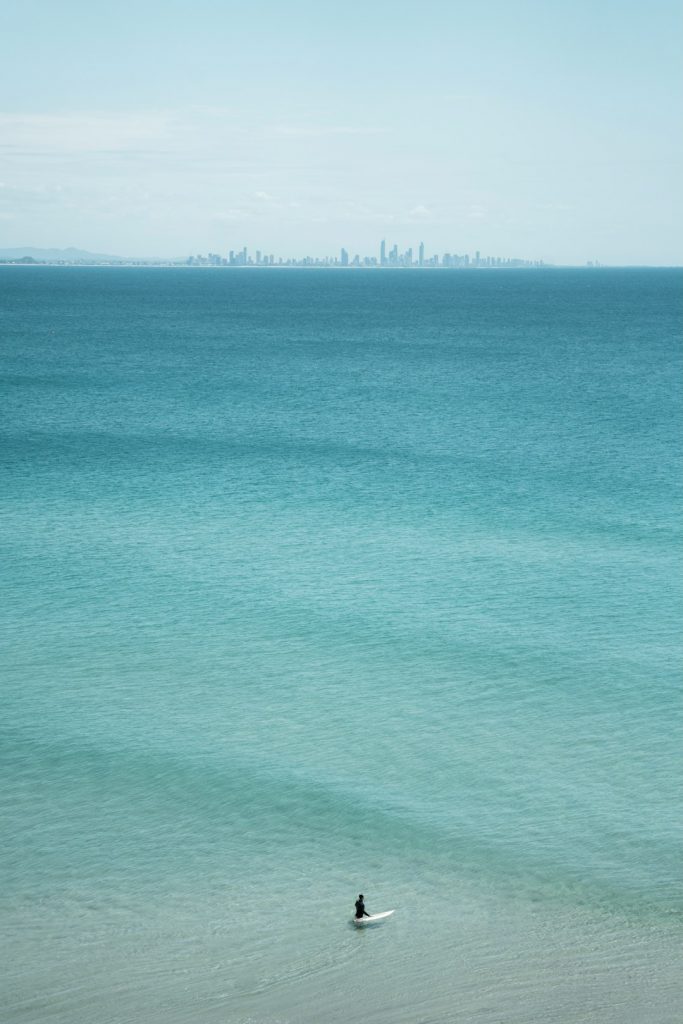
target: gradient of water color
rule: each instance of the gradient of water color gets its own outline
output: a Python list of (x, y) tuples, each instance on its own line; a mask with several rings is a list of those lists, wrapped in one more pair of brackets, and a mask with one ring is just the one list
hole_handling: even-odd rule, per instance
[[(683, 1008), (681, 977), (680, 799), (681, 429), (681, 271), (323, 272), (28, 268), (0, 268), (2, 331), (2, 770), (0, 852), (5, 1020), (19, 1022), (338, 1022), (362, 1013), (369, 1022), (679, 1022)], [(398, 909), (381, 929), (359, 933), (348, 921), (359, 890), (371, 910)]]

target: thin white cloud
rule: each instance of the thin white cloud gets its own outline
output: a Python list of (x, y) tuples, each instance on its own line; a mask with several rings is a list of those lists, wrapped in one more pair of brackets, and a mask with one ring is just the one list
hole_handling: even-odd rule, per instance
[(174, 117), (167, 112), (151, 112), (142, 114), (100, 114), (96, 113), (42, 114), (0, 113), (0, 147), (6, 150), (28, 153), (32, 152), (71, 153), (76, 152), (91, 153), (134, 149), (151, 142), (161, 143), (170, 140)]
[(488, 214), (487, 208), (479, 204), (472, 204), (467, 213), (468, 218), (472, 220), (483, 220), (487, 218)]
[(432, 213), (424, 204), (418, 204), (408, 212), (408, 218), (411, 220), (424, 221), (432, 219)]
[(216, 222), (223, 223), (237, 223), (246, 221), (250, 219), (250, 215), (249, 211), (242, 208), (231, 208), (222, 211), (215, 214), (214, 219)]
[(331, 136), (368, 136), (385, 134), (387, 129), (381, 128), (301, 124), (284, 124), (275, 125), (272, 130), (274, 134), (291, 138), (321, 138)]

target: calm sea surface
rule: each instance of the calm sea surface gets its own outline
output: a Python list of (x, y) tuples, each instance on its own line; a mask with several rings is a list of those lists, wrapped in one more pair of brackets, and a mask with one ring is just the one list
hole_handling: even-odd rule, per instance
[[(371, 1024), (580, 1024), (678, 1024), (683, 1017), (681, 843), (681, 489), (683, 272), (672, 270), (394, 272), (241, 271), (0, 267), (1, 812), (2, 1016), (10, 1024), (214, 1024), (337, 1024), (359, 1017)], [(359, 891), (372, 911), (396, 908), (395, 917), (376, 930), (357, 931), (348, 922)]]

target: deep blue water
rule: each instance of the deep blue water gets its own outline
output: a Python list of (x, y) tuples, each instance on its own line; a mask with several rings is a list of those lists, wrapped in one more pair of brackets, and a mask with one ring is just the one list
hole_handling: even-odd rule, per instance
[[(682, 272), (677, 270), (573, 270), (430, 272), (240, 271), (0, 267), (2, 600), (2, 867), (9, 1021), (334, 1021), (347, 1019), (359, 983), (369, 1021), (679, 1021), (683, 1008), (675, 958), (681, 935), (680, 863)], [(373, 934), (347, 929), (354, 898), (362, 889), (372, 910), (398, 907), (394, 918)]]

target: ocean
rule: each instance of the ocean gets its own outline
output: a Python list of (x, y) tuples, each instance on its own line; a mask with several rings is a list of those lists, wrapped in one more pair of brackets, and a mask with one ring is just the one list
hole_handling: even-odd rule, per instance
[[(397, 271), (0, 267), (2, 633), (0, 651), (2, 1018), (9, 1024), (336, 1024), (360, 1017), (369, 1024), (678, 1024), (683, 1017), (681, 842), (682, 378), (683, 271), (672, 269), (580, 269)], [(359, 931), (350, 922), (359, 891), (370, 911), (397, 910), (382, 926)]]

